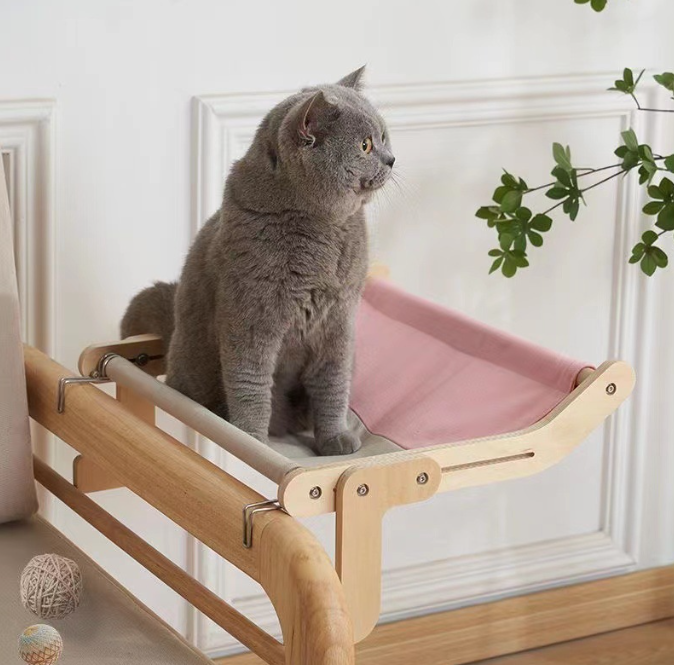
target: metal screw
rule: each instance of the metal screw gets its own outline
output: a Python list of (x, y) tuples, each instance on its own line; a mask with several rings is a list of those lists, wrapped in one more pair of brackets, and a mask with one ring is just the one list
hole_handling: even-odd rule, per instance
[(100, 371), (99, 373), (98, 369), (94, 369), (90, 374), (90, 378), (96, 379), (100, 378)]
[(418, 475), (416, 480), (419, 485), (424, 485), (428, 482), (429, 478), (428, 474), (424, 472), (422, 472), (422, 473)]
[(366, 496), (369, 492), (369, 488), (367, 484), (363, 484), (359, 486), (358, 485), (357, 492), (358, 496)]
[(606, 393), (609, 395), (613, 395), (617, 392), (617, 387), (615, 383), (611, 383), (607, 385), (606, 389)]
[(146, 353), (140, 353), (135, 359), (135, 363), (138, 367), (142, 367), (144, 366), (149, 362), (150, 358), (148, 354)]
[(316, 487), (311, 488), (309, 492), (309, 494), (310, 498), (315, 499), (319, 499), (322, 495), (322, 489), (318, 486), (314, 486)]

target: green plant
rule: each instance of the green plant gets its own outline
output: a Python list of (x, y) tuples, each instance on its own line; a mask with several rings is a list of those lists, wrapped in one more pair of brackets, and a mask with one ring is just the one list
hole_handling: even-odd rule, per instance
[[(658, 243), (664, 234), (674, 235), (674, 155), (662, 155), (654, 152), (650, 145), (641, 143), (633, 130), (622, 131), (622, 143), (614, 152), (619, 161), (599, 168), (580, 168), (573, 165), (570, 148), (554, 142), (552, 151), (555, 164), (551, 172), (553, 181), (531, 188), (522, 178), (505, 171), (489, 205), (479, 208), (475, 215), (497, 231), (498, 247), (488, 251), (493, 260), (490, 272), (500, 271), (505, 277), (513, 277), (519, 269), (529, 266), (529, 252), (531, 248), (540, 248), (544, 243), (544, 234), (551, 229), (553, 222), (552, 212), (560, 209), (574, 222), (585, 202), (586, 193), (620, 176), (626, 176), (635, 170), (638, 174), (639, 184), (645, 188), (650, 199), (643, 209), (644, 213), (655, 218), (654, 227), (643, 234), (640, 242), (633, 247), (629, 263), (638, 263), (645, 274), (652, 276), (658, 268), (665, 268), (668, 264), (668, 256)], [(658, 113), (673, 113), (674, 109), (645, 108), (641, 105), (636, 93), (645, 71), (635, 77), (632, 69), (626, 68), (610, 90), (631, 96), (640, 111)], [(553, 203), (540, 212), (535, 213), (522, 202), (536, 192), (542, 192)], [(664, 72), (653, 77), (656, 82), (670, 92), (674, 94), (674, 73)], [(673, 174), (663, 177), (654, 185), (654, 180), (659, 173)], [(606, 2), (599, 8), (600, 2), (591, 4), (599, 12), (605, 6)], [(590, 0), (575, 0), (580, 5)]]
[(576, 4), (590, 4), (593, 9), (597, 12), (601, 12), (607, 6), (608, 0), (574, 0)]

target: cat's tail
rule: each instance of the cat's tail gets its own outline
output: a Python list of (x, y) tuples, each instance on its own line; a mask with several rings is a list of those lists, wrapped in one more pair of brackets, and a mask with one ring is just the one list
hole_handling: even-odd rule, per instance
[(131, 301), (121, 322), (120, 329), (122, 338), (148, 333), (160, 335), (164, 342), (164, 347), (167, 348), (174, 329), (174, 303), (177, 283), (156, 282), (153, 286), (147, 288), (138, 293)]

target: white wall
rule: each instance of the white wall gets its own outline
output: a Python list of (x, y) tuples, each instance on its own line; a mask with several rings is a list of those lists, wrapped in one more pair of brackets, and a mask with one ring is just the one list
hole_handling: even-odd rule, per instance
[[(381, 198), (372, 211), (374, 253), (392, 267), (394, 280), (414, 291), (563, 352), (595, 362), (617, 354), (638, 366), (638, 392), (615, 420), (558, 467), (534, 478), (443, 495), (426, 504), (398, 510), (386, 520), (384, 611), (388, 619), (502, 595), (674, 561), (670, 446), (672, 381), (668, 377), (674, 319), (671, 308), (674, 268), (649, 281), (626, 264), (627, 248), (640, 233), (639, 191), (630, 180), (596, 191), (575, 225), (561, 217), (529, 270), (511, 281), (485, 274), (494, 236), (472, 213), (489, 199), (502, 165), (534, 182), (549, 172), (551, 141), (571, 143), (578, 164), (609, 164), (620, 131), (632, 122), (645, 135), (672, 145), (667, 119), (639, 116), (624, 98), (604, 92), (622, 66), (673, 69), (674, 51), (670, 34), (674, 8), (667, 0), (617, 1), (601, 16), (568, 0), (457, 0), (410, 2), (341, 1), (338, 6), (305, 1), (231, 3), (210, 1), (87, 2), (83, 0), (16, 2), (0, 0), (0, 144), (10, 169), (26, 336), (72, 368), (84, 345), (116, 336), (119, 318), (130, 295), (153, 280), (175, 278), (196, 226), (216, 207), (227, 166), (243, 150), (262, 112), (284, 92), (311, 83), (335, 79), (366, 61), (371, 93), (388, 119), (404, 187)], [(271, 630), (274, 616), (257, 588), (123, 489), (102, 494), (98, 499), (177, 562), (188, 567)], [(214, 654), (233, 646), (224, 633), (196, 616), (174, 595), (57, 503), (44, 503), (52, 518), (153, 608)], [(39, 448), (65, 474), (73, 454), (64, 444), (39, 438)], [(233, 460), (221, 462), (269, 493), (272, 489)], [(332, 520), (324, 518), (308, 522), (330, 546)]]

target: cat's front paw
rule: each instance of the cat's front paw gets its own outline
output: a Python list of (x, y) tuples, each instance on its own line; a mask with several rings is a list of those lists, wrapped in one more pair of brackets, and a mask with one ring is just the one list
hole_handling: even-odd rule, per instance
[(346, 431), (325, 440), (317, 442), (317, 453), (322, 456), (341, 455), (345, 455), (354, 453), (359, 450), (362, 444), (359, 438), (351, 432)]

